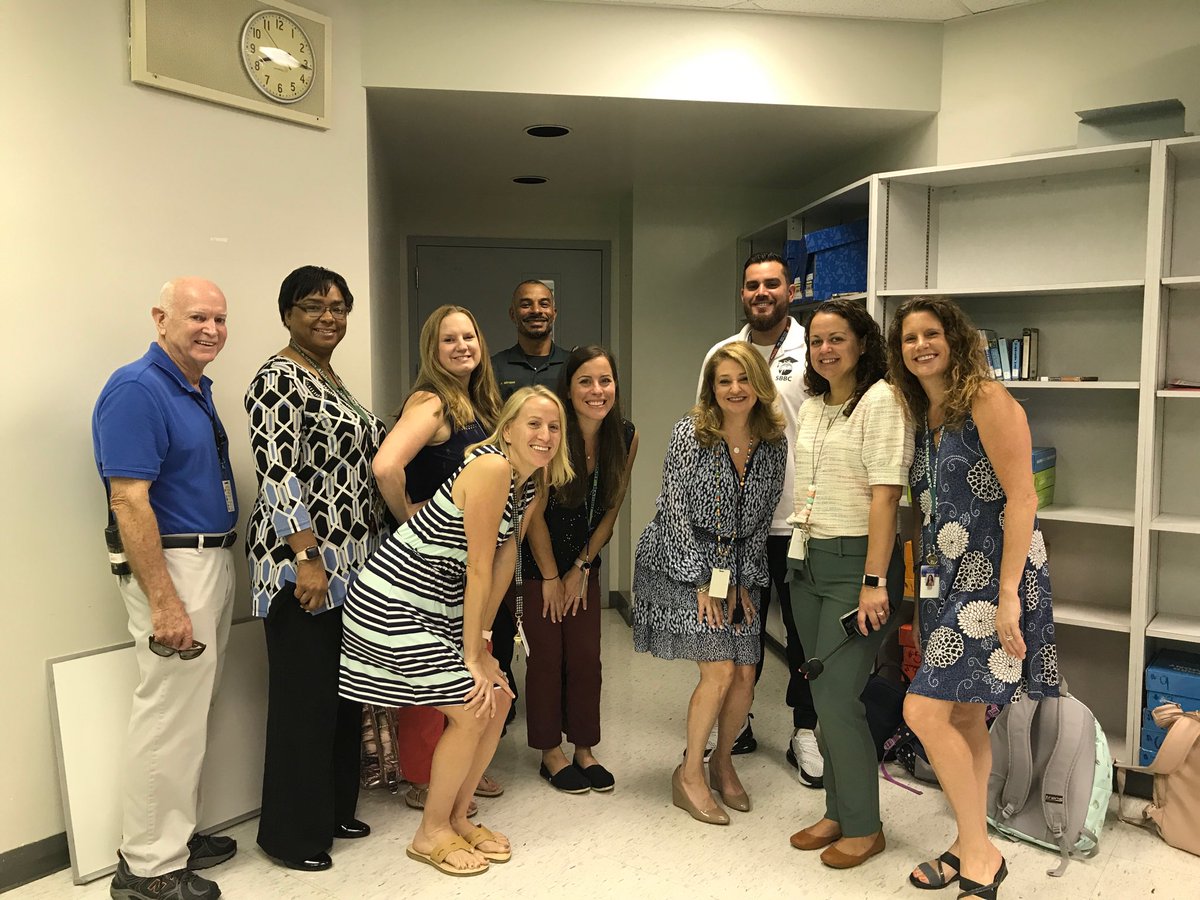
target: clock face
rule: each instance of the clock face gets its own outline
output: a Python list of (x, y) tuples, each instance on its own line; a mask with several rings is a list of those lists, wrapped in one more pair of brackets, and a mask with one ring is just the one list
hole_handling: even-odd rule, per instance
[(244, 66), (251, 80), (262, 94), (279, 103), (294, 103), (304, 98), (312, 87), (316, 71), (316, 53), (308, 37), (298, 22), (287, 13), (266, 9), (251, 16), (243, 28), (240, 50)]

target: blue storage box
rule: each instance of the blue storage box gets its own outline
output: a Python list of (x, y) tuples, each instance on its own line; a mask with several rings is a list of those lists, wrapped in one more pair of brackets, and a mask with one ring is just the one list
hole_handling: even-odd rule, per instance
[(1161, 746), (1166, 737), (1167, 731), (1155, 727), (1147, 728), (1143, 726), (1140, 739), (1140, 749), (1147, 750), (1156, 753)]
[(1153, 761), (1156, 755), (1157, 751), (1152, 751), (1141, 748), (1139, 750), (1139, 766), (1145, 767), (1150, 765)]
[(1191, 697), (1175, 694), (1169, 694), (1153, 691), (1147, 691), (1146, 706), (1151, 709), (1166, 703), (1177, 703), (1184, 712), (1200, 711), (1200, 698)]
[(812, 273), (812, 294), (805, 299), (825, 300), (836, 294), (865, 292), (867, 284), (867, 244), (868, 220), (862, 220), (812, 232), (804, 236), (805, 274)]
[[(1145, 684), (1147, 691), (1190, 698), (1200, 698), (1200, 655), (1175, 650), (1163, 649), (1158, 652), (1146, 669)], [(1197, 705), (1190, 706), (1180, 703), (1186, 711), (1200, 708), (1200, 700)], [(1148, 702), (1151, 709), (1158, 704)]]

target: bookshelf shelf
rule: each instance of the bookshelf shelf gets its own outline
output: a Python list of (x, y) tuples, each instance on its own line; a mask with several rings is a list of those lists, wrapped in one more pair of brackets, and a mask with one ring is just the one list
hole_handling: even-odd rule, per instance
[(1150, 622), (1146, 630), (1146, 636), (1169, 640), (1182, 641), (1190, 643), (1200, 643), (1200, 616), (1190, 616), (1171, 613), (1157, 613)]
[(1160, 398), (1179, 399), (1200, 399), (1200, 390), (1192, 389), (1163, 389), (1156, 392), (1156, 396)]
[(1090, 506), (1050, 505), (1037, 511), (1038, 519), (1045, 521), (1056, 521), (1132, 528), (1135, 524), (1133, 511)]
[(1200, 291), (1200, 275), (1193, 275), (1189, 276), (1176, 276), (1163, 278), (1161, 282), (1163, 286), (1175, 291)]
[(1040, 389), (1106, 390), (1139, 390), (1140, 384), (1136, 381), (1099, 381), (1077, 382), (1055, 381), (1002, 381), (1003, 384), (1011, 390)]
[(1148, 141), (1100, 148), (1039, 154), (1013, 159), (926, 168), (884, 174), (879, 177), (894, 182), (934, 187), (950, 187), (1001, 182), (1019, 179), (1059, 176), (1149, 165), (1151, 157), (1151, 145)]
[(1200, 534), (1200, 516), (1192, 516), (1173, 514), (1159, 514), (1150, 521), (1150, 529), (1154, 531), (1193, 534)]
[(1053, 603), (1055, 625), (1070, 625), (1087, 628), (1124, 633), (1129, 633), (1131, 629), (1131, 618), (1129, 610), (1104, 607), (1081, 602), (1060, 600), (1056, 598)]
[(914, 296), (948, 296), (957, 299), (991, 298), (1034, 296), (1083, 295), (1102, 293), (1116, 293), (1138, 291), (1145, 287), (1145, 280), (1128, 279), (1114, 281), (1065, 283), (977, 289), (964, 286), (959, 290), (936, 288), (879, 291), (878, 296), (882, 298), (906, 298)]

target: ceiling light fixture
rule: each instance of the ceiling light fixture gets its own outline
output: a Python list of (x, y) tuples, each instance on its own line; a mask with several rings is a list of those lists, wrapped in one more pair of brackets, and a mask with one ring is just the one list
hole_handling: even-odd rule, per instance
[(537, 185), (547, 183), (548, 179), (546, 177), (533, 175), (528, 175), (526, 176), (518, 176), (513, 178), (512, 181), (517, 184), (528, 185)]
[(533, 137), (542, 138), (554, 138), (566, 136), (570, 133), (570, 129), (564, 126), (551, 124), (530, 125), (525, 129), (525, 133)]

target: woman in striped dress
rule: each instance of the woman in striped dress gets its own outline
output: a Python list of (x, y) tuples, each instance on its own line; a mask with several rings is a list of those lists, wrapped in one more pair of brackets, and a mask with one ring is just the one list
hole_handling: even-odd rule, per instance
[(407, 850), (408, 856), (452, 875), (475, 875), (511, 857), (511, 845), (505, 837), (467, 819), (473, 793), (497, 746), (512, 696), (506, 678), (487, 648), (485, 624), (491, 622), (514, 572), (515, 550), (527, 519), (544, 499), (546, 486), (562, 486), (572, 475), (561, 433), (565, 412), (552, 392), (536, 386), (515, 392), (502, 409), (493, 435), (469, 450), (460, 469), (370, 558), (347, 596), (340, 675), (341, 696), (379, 705), (435, 706), (449, 721), (435, 750), (430, 784), (421, 824)]

